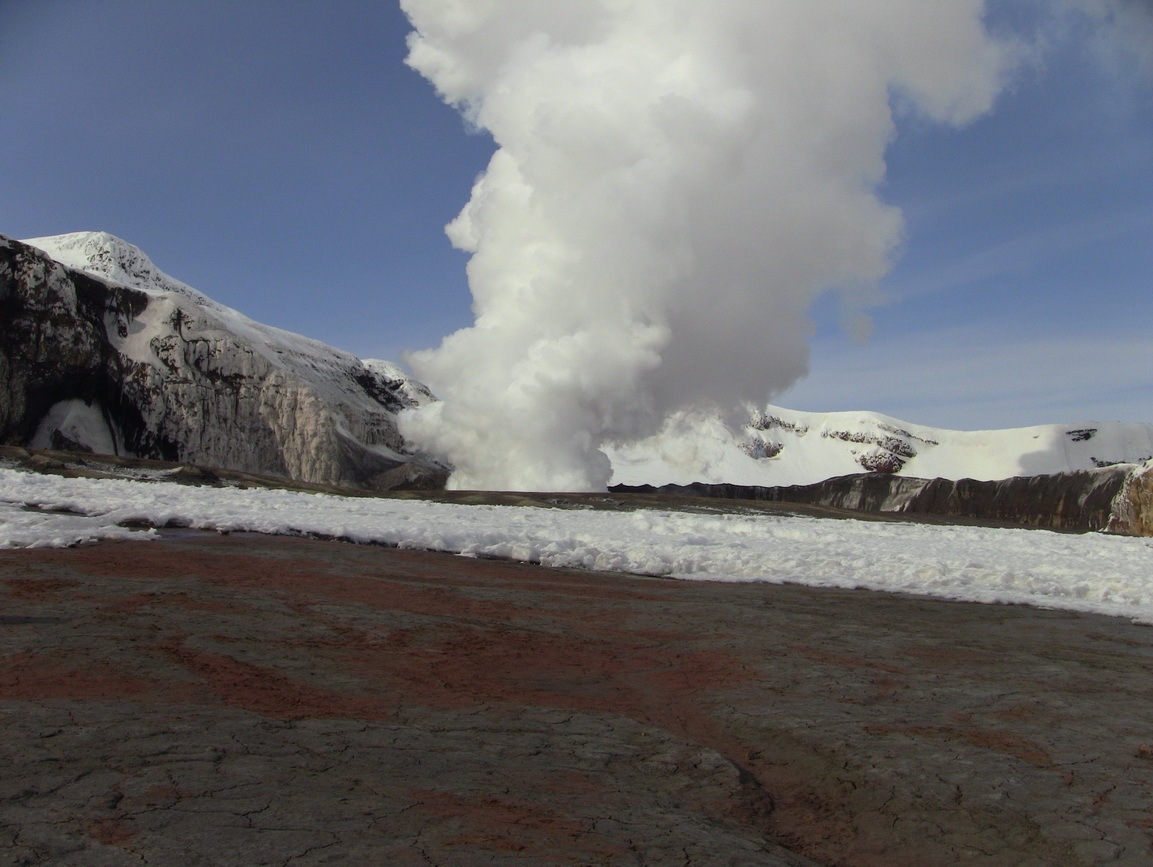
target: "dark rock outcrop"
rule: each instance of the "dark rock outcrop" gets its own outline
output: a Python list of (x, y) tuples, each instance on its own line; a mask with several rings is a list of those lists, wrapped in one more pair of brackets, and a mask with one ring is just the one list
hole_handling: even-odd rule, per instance
[[(90, 261), (112, 267), (108, 280), (65, 266), (35, 247), (0, 236), (0, 443), (152, 458), (282, 476), (305, 482), (380, 489), (407, 457), (395, 420), (398, 411), (420, 402), (420, 387), (386, 364), (367, 362), (313, 341), (255, 323), (164, 276), (136, 249), (108, 235), (76, 235)], [(139, 289), (123, 281), (124, 275), (139, 276)]]
[(813, 485), (769, 487), (711, 484), (648, 486), (614, 486), (614, 492), (654, 492), (694, 496), (805, 504), (871, 512), (885, 512), (958, 518), (1070, 531), (1099, 531), (1127, 535), (1153, 535), (1153, 465), (1119, 466), (1098, 470), (1012, 478), (997, 481), (921, 479), (882, 473), (870, 473), (837, 477)]

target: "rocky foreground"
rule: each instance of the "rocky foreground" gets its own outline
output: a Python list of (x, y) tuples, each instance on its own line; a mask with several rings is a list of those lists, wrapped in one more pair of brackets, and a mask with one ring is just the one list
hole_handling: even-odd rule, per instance
[(1099, 616), (789, 586), (708, 584), (585, 573), (331, 542), (182, 532), (155, 543), (108, 543), (78, 549), (0, 552), (0, 710), (4, 715), (0, 850), (7, 864), (611, 864), (1146, 864), (1153, 858), (1153, 629)]

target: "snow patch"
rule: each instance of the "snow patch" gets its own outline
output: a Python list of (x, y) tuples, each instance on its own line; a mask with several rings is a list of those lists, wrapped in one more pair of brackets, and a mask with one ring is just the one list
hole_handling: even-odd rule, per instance
[[(161, 483), (59, 478), (0, 468), (0, 547), (70, 544), (92, 538), (145, 539), (150, 535), (121, 525), (146, 523), (232, 531), (314, 535), (476, 556), (502, 557), (551, 566), (627, 572), (699, 580), (785, 583), (904, 592), (974, 602), (1025, 603), (1043, 607), (1096, 612), (1153, 623), (1153, 540), (1099, 535), (810, 518), (766, 513), (686, 513), (652, 510), (621, 512), (497, 506), (465, 506), (421, 501), (347, 498), (269, 490), (205, 489)], [(25, 511), (25, 504), (74, 514)]]
[(99, 403), (90, 404), (78, 398), (59, 402), (51, 407), (42, 420), (29, 444), (30, 448), (76, 450), (86, 449), (99, 454), (121, 454), (122, 438), (113, 432)]

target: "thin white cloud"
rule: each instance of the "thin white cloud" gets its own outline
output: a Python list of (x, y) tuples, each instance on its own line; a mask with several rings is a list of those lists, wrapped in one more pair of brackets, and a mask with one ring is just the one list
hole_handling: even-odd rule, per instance
[(965, 289), (994, 278), (1030, 272), (1063, 256), (1121, 238), (1139, 239), (1143, 242), (1153, 236), (1153, 209), (1139, 211), (1093, 214), (1078, 220), (1019, 233), (996, 244), (942, 264), (927, 273), (923, 270), (902, 277), (900, 283), (890, 282), (886, 288), (897, 297), (910, 298)]
[(1093, 24), (1092, 48), (1103, 68), (1120, 78), (1128, 78), (1135, 74), (1153, 79), (1153, 4), (1147, 0), (1065, 0), (1066, 11), (1086, 16)]
[[(996, 160), (988, 161), (980, 183), (959, 185), (945, 191), (937, 190), (926, 192), (915, 189), (907, 191), (899, 203), (910, 222), (928, 222), (942, 219), (963, 210), (982, 207), (995, 207), (1000, 202), (1025, 196), (1041, 197), (1063, 189), (1116, 183), (1148, 166), (1150, 156), (1146, 141), (1138, 138), (1129, 138), (1115, 143), (1108, 160), (1087, 160), (1084, 154), (1049, 150), (1032, 150), (1029, 163), (1023, 170), (1019, 163), (1001, 170)], [(1017, 146), (1014, 142), (997, 142), (998, 147)]]
[(994, 428), (1093, 420), (1110, 421), (1153, 422), (1153, 342), (1144, 334), (1094, 334), (1061, 336), (968, 326), (895, 337), (878, 337), (866, 347), (835, 339), (822, 340), (815, 348), (812, 374), (777, 399), (783, 406), (818, 411), (865, 409), (882, 412), (912, 422), (957, 429)]

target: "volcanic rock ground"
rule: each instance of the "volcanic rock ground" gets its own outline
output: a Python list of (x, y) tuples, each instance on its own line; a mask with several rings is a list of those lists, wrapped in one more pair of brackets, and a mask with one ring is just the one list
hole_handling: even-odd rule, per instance
[(16, 864), (102, 865), (413, 864), (1147, 864), (1153, 861), (1153, 629), (1107, 617), (794, 586), (709, 584), (578, 572), (323, 541), (177, 531), (154, 543), (107, 543), (72, 549), (0, 552), (0, 761), (0, 861)]

